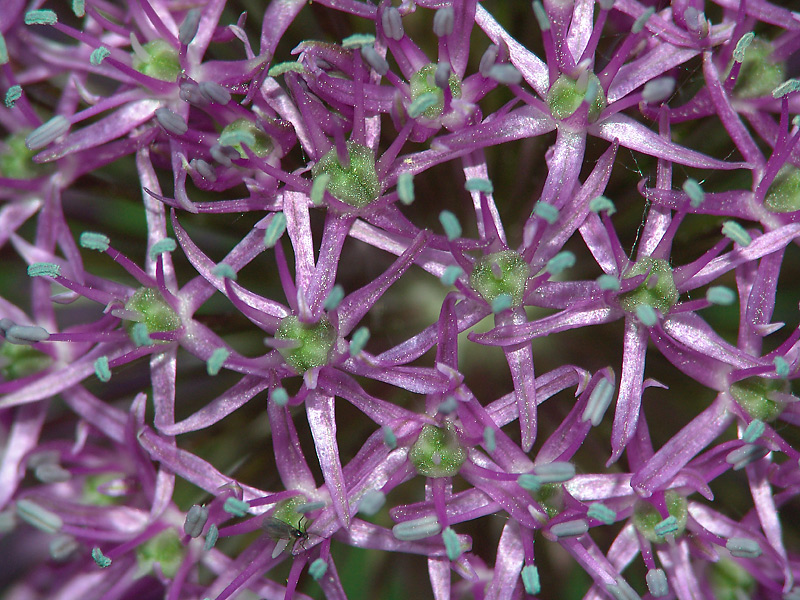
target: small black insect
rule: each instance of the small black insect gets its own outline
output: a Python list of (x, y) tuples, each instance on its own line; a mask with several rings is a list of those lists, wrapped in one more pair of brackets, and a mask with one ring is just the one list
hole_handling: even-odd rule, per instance
[(298, 541), (305, 550), (304, 542), (310, 537), (306, 530), (307, 526), (307, 518), (302, 516), (296, 528), (291, 524), (277, 518), (270, 516), (264, 519), (262, 523), (262, 528), (267, 534), (272, 539), (276, 542), (276, 551), (278, 555), (291, 541), (293, 550)]

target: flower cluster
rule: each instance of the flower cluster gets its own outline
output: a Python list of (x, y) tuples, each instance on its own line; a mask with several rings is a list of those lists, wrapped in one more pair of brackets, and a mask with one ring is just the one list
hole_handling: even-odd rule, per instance
[(73, 0), (67, 3), (9, 0), (0, 13), (0, 282), (0, 522), (4, 563), (0, 592), (13, 599), (433, 598), (437, 599), (800, 599), (798, 500), (800, 490), (798, 275), (800, 223), (800, 81), (789, 78), (800, 64), (800, 13), (763, 0), (484, 0), (273, 0), (262, 4), (235, 0)]

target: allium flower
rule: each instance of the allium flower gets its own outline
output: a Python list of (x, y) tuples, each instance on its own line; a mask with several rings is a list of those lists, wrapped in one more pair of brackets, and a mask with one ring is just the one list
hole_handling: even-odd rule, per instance
[(207, 2), (73, 0), (70, 6), (10, 1), (0, 15), (0, 249), (0, 530), (4, 548), (0, 595), (18, 600), (432, 597), (438, 599), (800, 599), (796, 504), (800, 485), (797, 285), (800, 200), (800, 83), (795, 79), (800, 49), (800, 12), (761, 0), (684, 0), (655, 4), (633, 0), (498, 2), (467, 0)]

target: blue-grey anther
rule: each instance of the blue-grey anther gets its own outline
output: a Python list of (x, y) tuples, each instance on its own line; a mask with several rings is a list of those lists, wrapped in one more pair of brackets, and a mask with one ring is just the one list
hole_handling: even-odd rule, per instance
[(734, 537), (727, 540), (726, 547), (732, 556), (740, 558), (757, 558), (762, 554), (762, 550), (758, 542), (750, 538)]
[(671, 77), (661, 77), (659, 78), (650, 80), (645, 85), (642, 92), (642, 97), (645, 102), (650, 103), (660, 103), (668, 99), (674, 92), (676, 85), (675, 79)]
[(790, 79), (775, 88), (772, 93), (773, 98), (780, 98), (784, 96), (797, 91), (800, 90), (800, 81), (796, 79)]
[(368, 490), (362, 497), (358, 506), (358, 512), (366, 516), (373, 516), (384, 506), (386, 499), (385, 494), (378, 490)]
[(17, 500), (16, 507), (17, 516), (29, 524), (38, 529), (47, 533), (55, 533), (61, 529), (63, 522), (60, 516), (44, 508), (32, 501), (25, 499)]
[(185, 120), (178, 114), (167, 108), (163, 107), (155, 110), (155, 116), (160, 125), (167, 131), (176, 135), (184, 135), (188, 130), (188, 126)]
[(376, 51), (372, 45), (368, 45), (361, 48), (361, 54), (366, 63), (377, 73), (382, 76), (386, 75), (389, 70), (389, 63)]
[(240, 158), (238, 151), (231, 146), (224, 146), (219, 144), (215, 144), (210, 147), (209, 151), (213, 159), (224, 166), (228, 167), (232, 166), (232, 159)]
[(319, 501), (313, 501), (301, 504), (295, 507), (295, 512), (299, 514), (306, 514), (323, 508), (326, 506), (325, 502)]
[(638, 17), (631, 28), (632, 33), (636, 34), (639, 33), (643, 30), (650, 18), (655, 12), (655, 7), (650, 7), (644, 11), (643, 14)]
[(532, 470), (542, 484), (557, 483), (562, 483), (570, 479), (575, 476), (576, 472), (574, 465), (568, 462), (559, 461), (537, 466)]
[(221, 105), (227, 105), (231, 100), (231, 94), (224, 86), (212, 81), (205, 81), (198, 84), (199, 90), (203, 97), (210, 102), (211, 102)]
[(49, 550), (51, 558), (58, 562), (62, 562), (70, 558), (73, 553), (78, 550), (80, 546), (76, 539), (70, 535), (60, 535), (53, 538), (49, 545)]
[(636, 592), (625, 580), (620, 577), (618, 577), (615, 584), (606, 585), (606, 590), (613, 596), (615, 600), (642, 600)]
[(448, 62), (441, 62), (437, 64), (434, 76), (434, 80), (437, 86), (443, 90), (449, 89), (449, 79), (452, 71), (451, 66)]
[(69, 121), (62, 115), (57, 115), (42, 125), (32, 131), (26, 138), (26, 145), (29, 150), (36, 150), (45, 147), (59, 137), (67, 133), (71, 125)]
[(183, 21), (179, 27), (178, 34), (179, 42), (183, 45), (188, 45), (194, 38), (197, 33), (202, 14), (199, 9), (190, 9), (187, 13)]
[(671, 515), (665, 519), (654, 526), (654, 531), (656, 535), (660, 537), (664, 537), (670, 534), (677, 532), (679, 527), (678, 522), (676, 517)]
[(497, 45), (491, 44), (484, 53), (481, 58), (479, 65), (479, 72), (483, 77), (488, 78), (490, 70), (495, 64), (499, 54), (499, 48)]
[(589, 399), (581, 417), (582, 422), (590, 421), (593, 426), (598, 426), (602, 419), (613, 398), (614, 386), (608, 379), (602, 378), (597, 384), (590, 394)]
[(50, 335), (44, 328), (37, 326), (30, 326), (12, 325), (3, 331), (6, 341), (13, 344), (29, 345), (49, 339)]
[(767, 448), (762, 446), (751, 444), (747, 444), (730, 452), (726, 457), (726, 462), (732, 465), (734, 470), (740, 470), (748, 465), (765, 457), (771, 451)]
[(734, 61), (740, 63), (744, 60), (747, 47), (751, 44), (755, 36), (754, 32), (748, 32), (741, 37), (737, 43), (733, 53), (733, 57)]
[(688, 178), (682, 186), (683, 191), (685, 192), (690, 199), (691, 206), (695, 208), (699, 207), (705, 201), (705, 193), (699, 182), (692, 178)]
[(179, 89), (179, 95), (180, 99), (195, 105), (202, 105), (206, 103), (206, 100), (201, 93), (198, 85), (189, 81), (180, 82)]
[(578, 519), (576, 520), (567, 521), (555, 524), (550, 527), (550, 532), (557, 537), (561, 538), (572, 537), (577, 537), (586, 533), (589, 529), (588, 524), (585, 520)]
[(382, 14), (381, 22), (384, 32), (388, 38), (398, 41), (402, 39), (404, 35), (404, 31), (401, 16), (397, 8), (393, 7), (388, 7)]
[(441, 527), (437, 520), (436, 516), (427, 516), (421, 518), (403, 522), (396, 525), (392, 528), (392, 533), (395, 538), (402, 541), (414, 541), (424, 539), (440, 533)]
[(539, 0), (535, 0), (532, 4), (532, 10), (542, 32), (547, 31), (551, 28), (551, 23), (549, 18), (542, 4)]
[(663, 569), (650, 569), (646, 576), (646, 581), (648, 589), (651, 595), (657, 598), (667, 596), (669, 592), (669, 588), (666, 575)]
[(603, 10), (610, 10), (613, 8), (615, 0), (598, 0), (599, 7)]
[(438, 10), (434, 16), (433, 27), (434, 33), (439, 37), (449, 36), (453, 33), (454, 25), (454, 11), (451, 6), (447, 6)]
[(541, 592), (540, 578), (537, 567), (534, 565), (527, 565), (521, 569), (521, 577), (526, 594), (535, 595)]
[(488, 78), (492, 79), (498, 83), (505, 85), (517, 85), (521, 83), (522, 79), (522, 75), (515, 66), (507, 63), (503, 64), (496, 64), (490, 67), (487, 74)]
[(68, 481), (71, 479), (71, 473), (58, 464), (50, 463), (45, 463), (37, 466), (34, 471), (36, 478), (43, 483), (47, 484), (54, 483), (60, 483)]
[(216, 181), (217, 177), (214, 167), (204, 160), (195, 158), (190, 161), (190, 167), (192, 168), (205, 179), (212, 182)]
[(313, 561), (309, 567), (308, 571), (312, 578), (316, 581), (318, 581), (324, 577), (327, 571), (328, 567), (327, 563), (323, 558), (318, 558)]
[(204, 506), (195, 504), (188, 510), (184, 523), (184, 532), (192, 538), (196, 538), (201, 535), (207, 521), (209, 514), (208, 508)]

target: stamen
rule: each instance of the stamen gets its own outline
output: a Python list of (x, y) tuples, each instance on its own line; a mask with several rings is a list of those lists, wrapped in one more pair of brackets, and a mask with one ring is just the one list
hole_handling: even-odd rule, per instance
[(534, 204), (533, 213), (545, 220), (548, 224), (552, 225), (557, 222), (559, 215), (559, 210), (553, 205), (541, 201)]
[(333, 287), (326, 298), (323, 304), (323, 308), (327, 311), (336, 310), (344, 298), (345, 293), (341, 285), (337, 284), (333, 286)]
[(402, 541), (415, 541), (427, 538), (437, 534), (442, 530), (436, 516), (432, 515), (396, 524), (392, 529), (392, 533), (395, 538)]
[(138, 59), (144, 63), (148, 63), (151, 58), (149, 54), (140, 43), (137, 37), (134, 32), (130, 32), (130, 41), (132, 50), (135, 55)]
[(780, 98), (784, 96), (794, 92), (800, 90), (800, 81), (794, 79), (790, 79), (785, 82), (774, 89), (772, 93), (773, 98)]
[(612, 584), (606, 585), (606, 590), (617, 600), (641, 600), (639, 595), (635, 591), (625, 580), (620, 577), (617, 580), (616, 584)]
[(0, 65), (8, 64), (9, 58), (8, 54), (7, 47), (4, 36), (0, 32)]
[(501, 293), (492, 300), (491, 306), (493, 313), (498, 314), (512, 307), (513, 305), (513, 299), (511, 295), (507, 293)]
[(581, 417), (582, 422), (590, 421), (593, 426), (598, 426), (611, 402), (614, 391), (614, 385), (606, 378), (602, 378), (593, 389)]
[(232, 159), (240, 158), (238, 151), (232, 147), (219, 144), (215, 144), (210, 147), (209, 152), (214, 160), (226, 167), (232, 166)]
[(25, 14), (24, 19), (25, 25), (51, 25), (56, 24), (58, 20), (55, 12), (51, 10), (30, 10)]
[(215, 349), (207, 361), (207, 373), (211, 376), (216, 376), (220, 371), (225, 362), (230, 355), (230, 352), (225, 348), (220, 347)]
[(588, 524), (584, 519), (577, 519), (555, 524), (550, 527), (550, 532), (557, 537), (561, 538), (574, 537), (578, 537), (586, 533), (589, 529)]
[(379, 55), (372, 45), (366, 45), (361, 48), (361, 54), (366, 63), (377, 73), (382, 76), (385, 76), (389, 70), (389, 64), (383, 57)]
[(209, 511), (207, 507), (195, 504), (196, 505), (191, 506), (186, 516), (183, 527), (185, 534), (192, 538), (197, 538), (201, 535), (209, 516)]
[(604, 211), (610, 216), (616, 213), (616, 208), (612, 200), (602, 195), (600, 195), (591, 200), (589, 204), (590, 210), (598, 214)]
[(54, 263), (42, 262), (30, 264), (27, 268), (27, 273), (29, 277), (48, 277), (55, 278), (60, 276), (60, 266)]
[(667, 535), (675, 533), (679, 528), (677, 518), (671, 515), (655, 525), (654, 530), (655, 534), (660, 537), (666, 537)]
[(318, 558), (313, 561), (309, 567), (308, 572), (311, 577), (316, 581), (319, 581), (326, 574), (328, 567), (327, 563), (323, 558)]
[(85, 0), (72, 0), (72, 8), (73, 12), (77, 17), (81, 18), (85, 16)]
[(737, 43), (733, 53), (733, 60), (741, 64), (744, 60), (746, 50), (751, 43), (755, 37), (754, 32), (748, 32), (741, 37)]
[(669, 592), (669, 588), (666, 575), (663, 569), (657, 568), (659, 569), (650, 569), (646, 575), (646, 581), (649, 592), (652, 596), (657, 598), (667, 596)]
[(59, 465), (52, 463), (46, 463), (40, 465), (35, 468), (34, 473), (35, 477), (44, 484), (67, 482), (71, 479), (71, 473)]
[(445, 37), (451, 35), (454, 29), (454, 11), (452, 6), (446, 6), (436, 11), (438, 12), (434, 15), (433, 26), (433, 32), (439, 37)]
[(354, 332), (349, 347), (349, 353), (351, 357), (357, 356), (363, 349), (367, 343), (370, 337), (370, 333), (368, 328), (363, 326)]
[(384, 493), (378, 490), (373, 489), (366, 492), (361, 499), (358, 506), (358, 513), (368, 516), (373, 516), (385, 505), (386, 497)]
[(322, 204), (324, 197), (324, 193), (327, 188), (331, 178), (328, 173), (322, 173), (314, 179), (310, 193), (310, 197), (313, 204), (318, 206)]
[(553, 276), (557, 276), (567, 269), (571, 268), (575, 265), (576, 259), (575, 255), (569, 251), (562, 251), (557, 254), (546, 263), (546, 270)]
[(747, 444), (728, 453), (726, 457), (726, 462), (732, 465), (735, 471), (740, 470), (752, 463), (762, 459), (770, 452), (769, 448), (753, 444)]
[(454, 396), (451, 395), (446, 397), (444, 401), (437, 406), (437, 411), (442, 414), (447, 415), (452, 413), (456, 411), (458, 407), (458, 402)]
[(531, 564), (523, 567), (521, 571), (521, 577), (526, 594), (533, 595), (538, 595), (541, 591), (540, 579), (537, 567)]
[(615, 522), (617, 517), (616, 512), (603, 504), (598, 502), (593, 502), (587, 511), (587, 517), (598, 520), (607, 525), (611, 525)]
[(3, 334), (7, 342), (14, 344), (25, 345), (29, 345), (49, 339), (50, 335), (44, 328), (37, 326), (26, 326), (14, 325), (4, 330)]
[(105, 568), (109, 567), (112, 563), (112, 559), (104, 555), (99, 547), (94, 547), (92, 550), (91, 555), (96, 564), (101, 568)]
[(323, 508), (327, 505), (321, 501), (315, 501), (313, 502), (307, 502), (299, 505), (295, 508), (295, 512), (299, 514), (306, 514)]
[(712, 304), (727, 306), (733, 304), (736, 299), (736, 295), (734, 291), (724, 286), (712, 286), (707, 290), (706, 299)]
[(452, 286), (464, 272), (462, 268), (458, 266), (454, 265), (449, 265), (445, 270), (440, 279), (443, 284), (447, 286)]
[(13, 85), (8, 89), (6, 93), (4, 102), (6, 107), (10, 109), (13, 108), (16, 102), (22, 95), (22, 90), (21, 86), (17, 85)]
[(495, 430), (490, 426), (486, 426), (483, 433), (483, 444), (486, 450), (491, 453), (495, 451), (496, 447), (496, 437)]
[(53, 534), (58, 532), (63, 527), (63, 522), (60, 516), (42, 507), (33, 501), (25, 499), (19, 499), (16, 504), (16, 512), (17, 516), (27, 523), (44, 532)]
[(676, 86), (676, 82), (674, 78), (666, 76), (651, 80), (646, 83), (643, 88), (642, 95), (643, 100), (650, 104), (660, 104), (672, 96)]
[(479, 72), (483, 77), (488, 78), (490, 69), (494, 66), (499, 54), (499, 48), (497, 45), (491, 44), (483, 54), (479, 64)]
[(25, 141), (26, 145), (29, 150), (36, 150), (44, 147), (48, 145), (56, 139), (67, 133), (71, 125), (69, 121), (62, 115), (57, 115), (42, 125), (32, 131), (27, 137)]
[(237, 274), (235, 270), (229, 265), (225, 263), (219, 263), (211, 271), (214, 276), (224, 279), (229, 279), (233, 281), (237, 280)]
[(642, 15), (635, 20), (631, 28), (632, 33), (637, 34), (641, 32), (644, 28), (650, 18), (655, 12), (655, 7), (650, 7), (644, 11)]
[(752, 444), (765, 432), (765, 426), (764, 422), (757, 419), (755, 419), (749, 423), (743, 434), (741, 439), (747, 443)]
[(249, 503), (234, 497), (227, 497), (223, 505), (223, 510), (228, 513), (236, 517), (243, 517), (247, 515), (250, 508)]
[(721, 232), (724, 235), (741, 246), (746, 248), (752, 242), (752, 238), (741, 225), (733, 221), (726, 221), (723, 225)]
[(271, 400), (278, 406), (284, 406), (288, 403), (289, 397), (287, 392), (283, 387), (278, 387), (273, 390), (270, 395)]
[(179, 95), (180, 99), (196, 106), (201, 106), (205, 104), (206, 100), (200, 92), (199, 87), (196, 83), (189, 81), (184, 81), (179, 84)]
[(612, 275), (604, 274), (597, 278), (597, 282), (600, 289), (607, 291), (619, 291), (620, 287), (620, 283), (618, 279)]
[(398, 176), (397, 187), (398, 196), (401, 202), (406, 205), (409, 205), (414, 202), (415, 198), (413, 179), (413, 174), (409, 172), (403, 172)]
[(450, 82), (449, 81), (452, 71), (451, 66), (449, 62), (444, 61), (437, 64), (434, 76), (434, 81), (437, 86), (443, 90), (449, 89)]
[(454, 530), (450, 526), (446, 527), (442, 533), (442, 537), (447, 555), (450, 561), (455, 561), (462, 555), (461, 546), (458, 537)]
[(397, 8), (389, 6), (382, 14), (382, 24), (383, 30), (387, 37), (393, 40), (398, 41), (402, 39), (404, 35), (404, 32), (401, 15)]
[(543, 484), (558, 483), (563, 483), (574, 477), (576, 472), (573, 464), (565, 461), (559, 461), (537, 466), (534, 469), (534, 473), (538, 478), (539, 482)]
[(430, 92), (426, 92), (414, 99), (408, 107), (408, 115), (413, 119), (417, 118), (430, 108), (437, 105), (439, 101), (435, 93)]
[(204, 550), (207, 551), (213, 548), (218, 540), (219, 534), (218, 528), (216, 524), (211, 524), (207, 533), (205, 537)]
[(130, 335), (135, 344), (139, 347), (144, 347), (154, 345), (154, 340), (151, 339), (149, 335), (148, 329), (145, 323), (140, 322), (134, 324), (131, 329)]
[(541, 31), (544, 32), (549, 30), (551, 26), (550, 20), (545, 10), (544, 9), (540, 0), (535, 0), (532, 4), (533, 13), (539, 25)]
[(94, 363), (94, 367), (95, 373), (98, 379), (102, 382), (108, 382), (111, 378), (111, 371), (109, 367), (109, 361), (107, 356), (100, 356)]
[(212, 182), (215, 182), (217, 178), (216, 172), (213, 166), (206, 161), (202, 159), (195, 158), (190, 161), (190, 167), (192, 168), (205, 179)]
[(789, 377), (790, 369), (789, 365), (783, 357), (777, 356), (773, 360), (773, 364), (775, 368), (776, 374), (783, 378)]
[(75, 551), (80, 547), (76, 539), (70, 535), (61, 535), (53, 538), (49, 545), (49, 552), (51, 557), (54, 561), (61, 562), (65, 561), (72, 556)]
[(106, 48), (101, 46), (92, 51), (90, 58), (90, 65), (98, 66), (110, 55), (110, 51)]
[(358, 33), (347, 37), (342, 40), (342, 46), (345, 48), (360, 48), (367, 45), (373, 45), (375, 41), (375, 36), (371, 34), (364, 34)]
[(464, 186), (467, 191), (472, 192), (480, 192), (486, 194), (493, 194), (493, 185), (490, 180), (483, 178), (471, 178), (466, 181)]
[(690, 199), (691, 206), (695, 208), (699, 207), (705, 201), (705, 193), (699, 183), (694, 178), (688, 178), (684, 183), (682, 187), (683, 190)]
[(203, 97), (210, 102), (222, 105), (226, 105), (230, 102), (232, 97), (230, 92), (223, 86), (213, 81), (205, 81), (198, 84), (199, 90)]
[(172, 253), (177, 247), (175, 240), (171, 238), (164, 238), (159, 240), (152, 245), (150, 249), (149, 254), (151, 260), (156, 260), (158, 256), (164, 253)]
[(193, 40), (197, 33), (202, 14), (199, 9), (190, 9), (186, 14), (186, 15), (178, 30), (178, 36), (179, 42), (183, 45), (188, 45)]
[(740, 558), (758, 558), (762, 553), (762, 549), (757, 541), (749, 538), (734, 537), (727, 540), (726, 543), (726, 547), (732, 556)]
[(635, 313), (640, 322), (647, 327), (652, 327), (658, 322), (658, 316), (654, 308), (647, 304), (640, 304), (635, 308)]
[(455, 214), (446, 210), (442, 210), (439, 215), (439, 220), (449, 241), (452, 241), (460, 237), (462, 233), (462, 228)]
[(282, 62), (274, 65), (268, 70), (268, 77), (275, 78), (288, 72), (306, 73), (306, 69), (302, 64), (295, 61), (290, 61), (286, 62)]
[(527, 491), (532, 492), (536, 492), (540, 489), (542, 484), (540, 479), (535, 475), (526, 473), (518, 476), (517, 481), (519, 486)]
[(177, 135), (184, 135), (188, 130), (188, 126), (185, 120), (181, 116), (169, 109), (163, 107), (155, 110), (155, 116), (160, 125), (168, 132)]
[(382, 426), (383, 438), (384, 443), (390, 450), (394, 450), (397, 446), (397, 439), (394, 433), (388, 425)]
[(609, 11), (613, 9), (614, 3), (615, 0), (598, 0), (598, 3), (601, 9)]
[(488, 78), (492, 79), (498, 83), (505, 85), (516, 85), (520, 84), (522, 80), (522, 76), (518, 69), (512, 64), (505, 63), (503, 64), (496, 64), (491, 67), (488, 72)]
[(266, 248), (273, 248), (283, 234), (286, 229), (286, 218), (282, 211), (274, 214), (274, 216), (266, 230), (264, 240), (264, 244)]

